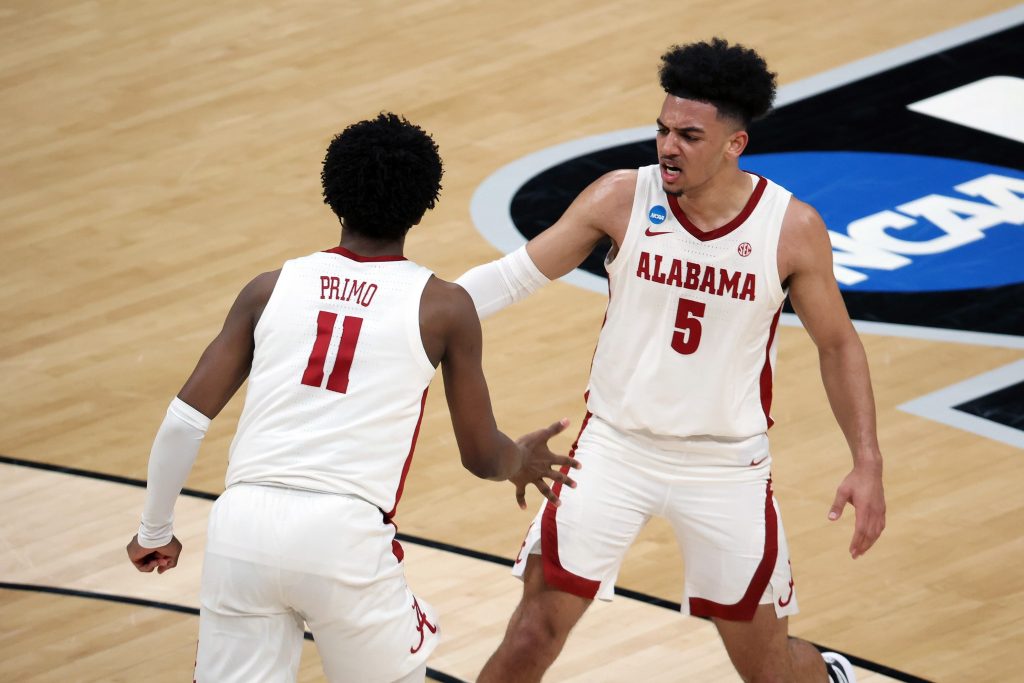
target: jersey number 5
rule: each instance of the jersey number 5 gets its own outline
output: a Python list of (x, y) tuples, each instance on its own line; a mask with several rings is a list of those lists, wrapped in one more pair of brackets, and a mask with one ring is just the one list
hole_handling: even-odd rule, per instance
[(671, 347), (677, 352), (684, 355), (693, 354), (697, 349), (701, 338), (702, 328), (700, 319), (705, 315), (706, 303), (680, 298), (678, 305), (675, 324), (676, 329), (672, 336)]
[[(355, 316), (344, 316), (342, 332), (334, 365), (325, 389), (343, 394), (347, 392), (350, 372), (363, 319)], [(338, 314), (320, 310), (318, 317), (316, 338), (302, 379), (302, 384), (319, 388), (322, 384), (327, 353), (333, 334)]]

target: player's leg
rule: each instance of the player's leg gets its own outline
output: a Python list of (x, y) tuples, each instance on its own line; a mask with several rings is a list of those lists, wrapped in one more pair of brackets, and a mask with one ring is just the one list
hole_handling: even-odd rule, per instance
[(441, 638), (437, 616), (430, 604), (414, 595), (406, 581), (401, 544), (394, 543), (395, 527), (385, 521), (380, 509), (356, 497), (309, 493), (291, 494), (293, 519), (302, 521), (287, 528), (289, 557), (300, 562), (282, 571), (282, 592), (289, 604), (304, 618), (315, 639), (328, 682), (388, 683), (416, 676), (415, 671), (422, 668)]
[(778, 617), (774, 605), (762, 604), (756, 610), (752, 619), (748, 621), (733, 621), (717, 618), (713, 619), (731, 660), (742, 679), (749, 683), (789, 682), (798, 683), (825, 683), (829, 680), (823, 658), (816, 648), (806, 641), (788, 637), (788, 617)]
[(503, 640), (486, 664), (477, 679), (477, 683), (523, 683), (539, 681), (560, 653), (571, 630), (582, 616), (592, 600), (549, 587), (545, 581), (541, 555), (530, 555), (526, 560), (523, 597), (510, 619)]
[(295, 681), (302, 651), (303, 621), (277, 600), (276, 569), (241, 560), (207, 553), (204, 560), (200, 600), (199, 640), (194, 678), (197, 683), (246, 683), (258, 680)]
[(258, 680), (289, 681), (296, 677), (302, 650), (303, 621), (281, 600), (277, 568), (262, 560), (280, 553), (275, 540), (279, 535), (266, 532), (273, 520), (284, 515), (266, 498), (274, 493), (267, 487), (231, 487), (214, 503), (209, 520), (200, 591), (200, 619), (195, 680), (199, 683), (247, 682)]
[(439, 621), (432, 606), (415, 596), (406, 584), (404, 574), (370, 584), (354, 587), (334, 578), (311, 575), (298, 576), (289, 593), (304, 614), (320, 655), (326, 679), (332, 683), (345, 683), (356, 681), (371, 683), (390, 683), (394, 681), (422, 681), (427, 659), (440, 641)]
[(682, 607), (684, 613), (713, 618), (731, 660), (744, 681), (776, 681), (825, 683), (828, 679), (822, 657), (809, 643), (788, 637), (788, 616), (797, 612), (797, 602), (786, 540), (778, 506), (773, 495), (767, 439), (757, 438), (742, 442), (727, 442), (692, 455), (676, 476), (668, 515), (683, 551), (686, 570), (686, 593)]
[(643, 458), (633, 443), (598, 418), (587, 417), (572, 451), (584, 466), (572, 475), (578, 485), (573, 489), (555, 484), (555, 492), (560, 494), (561, 506), (544, 505), (529, 531), (512, 573), (524, 578), (524, 596), (510, 620), (503, 640), (477, 679), (482, 683), (538, 681), (561, 651), (570, 632), (594, 598), (610, 600), (622, 558), (650, 516), (648, 512), (664, 498), (664, 489), (637, 465)]

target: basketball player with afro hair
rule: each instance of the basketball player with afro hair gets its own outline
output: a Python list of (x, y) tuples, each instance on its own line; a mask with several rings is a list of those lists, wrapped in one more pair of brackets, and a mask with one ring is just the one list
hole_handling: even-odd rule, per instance
[(173, 534), (173, 509), (212, 419), (248, 378), (245, 402), (230, 453), (225, 490), (211, 509), (201, 584), (199, 630), (194, 679), (197, 683), (241, 683), (296, 680), (305, 625), (314, 633), (327, 681), (423, 682), (428, 658), (440, 638), (435, 611), (408, 588), (394, 519), (413, 454), (431, 379), (440, 365), (462, 465), (476, 477), (527, 483), (544, 478), (573, 485), (559, 467), (575, 467), (575, 460), (549, 451), (546, 441), (568, 424), (563, 420), (514, 441), (497, 429), (481, 365), (481, 328), (467, 292), (404, 257), (405, 236), (438, 201), (443, 165), (432, 137), (400, 116), (388, 113), (350, 125), (330, 142), (321, 173), (324, 199), (341, 223), (340, 245), (287, 261), (281, 268), (255, 277), (239, 294), (223, 326), (168, 409), (150, 452), (146, 500), (138, 533), (127, 546), (128, 558), (139, 571), (162, 573), (176, 567), (183, 546)]

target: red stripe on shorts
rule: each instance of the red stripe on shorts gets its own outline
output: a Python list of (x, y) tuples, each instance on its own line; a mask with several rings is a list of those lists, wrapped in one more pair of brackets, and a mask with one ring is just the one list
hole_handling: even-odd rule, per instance
[[(558, 508), (549, 502), (546, 506), (542, 517), (541, 536), (541, 548), (545, 581), (550, 587), (588, 599), (594, 599), (600, 586), (600, 582), (579, 576), (565, 569), (561, 564), (559, 556), (556, 516)], [(570, 451), (570, 456), (575, 456), (581, 436), (586, 428), (592, 414), (588, 411), (583, 421), (579, 434)], [(560, 494), (562, 487), (562, 482), (555, 482), (552, 490), (556, 496)], [(569, 471), (569, 467), (565, 466), (560, 470), (566, 475)]]
[(778, 536), (777, 517), (773, 502), (771, 483), (770, 478), (766, 486), (765, 509), (765, 544), (763, 556), (743, 597), (735, 604), (727, 605), (701, 598), (689, 598), (690, 613), (695, 616), (718, 618), (737, 621), (748, 621), (752, 619), (769, 582), (777, 561), (778, 551)]

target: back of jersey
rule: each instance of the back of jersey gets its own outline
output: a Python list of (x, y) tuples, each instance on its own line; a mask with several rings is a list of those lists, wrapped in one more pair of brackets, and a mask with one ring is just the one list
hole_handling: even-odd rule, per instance
[(339, 247), (286, 262), (255, 331), (255, 350), (244, 407), (231, 449), (226, 484), (256, 483), (359, 496), (392, 515), (400, 496), (422, 417), (427, 388), (435, 371), (423, 348), (419, 322), (420, 297), (432, 272), (402, 257), (362, 257)]

